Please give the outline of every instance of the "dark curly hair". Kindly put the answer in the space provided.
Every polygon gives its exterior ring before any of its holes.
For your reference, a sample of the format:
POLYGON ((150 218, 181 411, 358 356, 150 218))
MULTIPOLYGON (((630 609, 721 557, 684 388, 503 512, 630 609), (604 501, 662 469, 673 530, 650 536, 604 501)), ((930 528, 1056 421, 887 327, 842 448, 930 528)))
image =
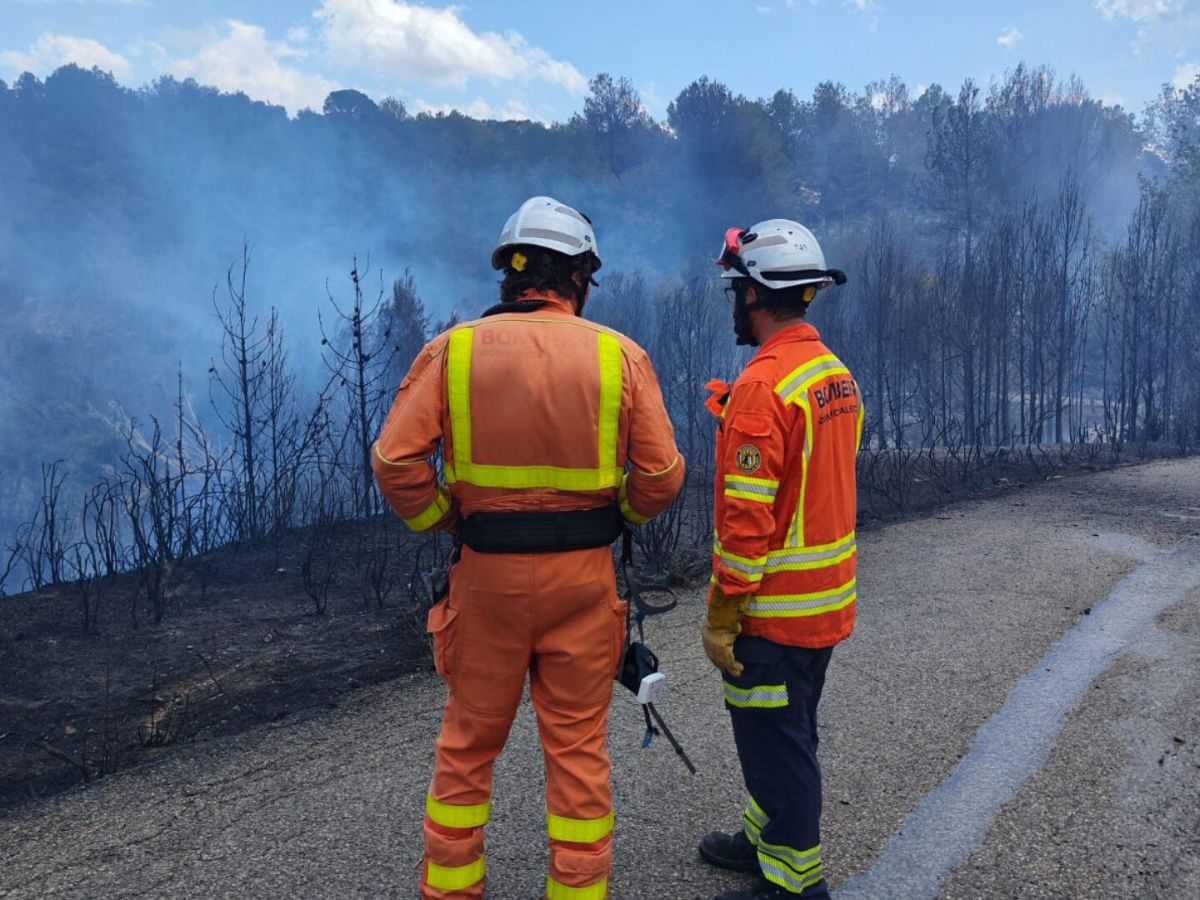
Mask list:
POLYGON ((504 277, 500 284, 500 300, 504 303, 516 302, 527 290, 539 293, 554 292, 561 296, 582 302, 584 290, 595 268, 593 255, 589 253, 571 257, 545 248, 528 245, 516 245, 508 249, 508 254, 504 269, 504 277), (511 265, 512 255, 518 251, 528 260, 521 271, 514 270, 511 265), (583 276, 581 285, 576 283, 573 277, 578 272, 583 276))

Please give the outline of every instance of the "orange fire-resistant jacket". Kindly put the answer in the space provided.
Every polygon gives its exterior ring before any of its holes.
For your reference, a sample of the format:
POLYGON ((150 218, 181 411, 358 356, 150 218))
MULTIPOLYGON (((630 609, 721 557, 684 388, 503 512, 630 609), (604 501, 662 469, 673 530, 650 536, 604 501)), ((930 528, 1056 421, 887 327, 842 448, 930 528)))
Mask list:
POLYGON ((727 596, 751 595, 741 621, 743 632, 789 645, 816 648, 831 646, 848 636, 853 629, 856 594, 856 462, 864 415, 857 386, 848 369, 820 340, 817 330, 805 322, 783 328, 768 339, 733 385, 723 409, 718 437, 715 506, 714 578, 727 596))
POLYGON ((452 529, 458 517, 483 511, 582 510, 619 502, 624 518, 638 525, 664 511, 678 492, 684 479, 684 462, 676 447, 655 372, 645 352, 626 336, 575 315, 568 300, 537 296, 547 304, 534 312, 500 314, 456 326, 424 346, 401 385, 373 453, 374 470, 390 507, 414 530, 452 529), (431 460, 441 441, 444 449, 444 481, 440 480, 431 460))

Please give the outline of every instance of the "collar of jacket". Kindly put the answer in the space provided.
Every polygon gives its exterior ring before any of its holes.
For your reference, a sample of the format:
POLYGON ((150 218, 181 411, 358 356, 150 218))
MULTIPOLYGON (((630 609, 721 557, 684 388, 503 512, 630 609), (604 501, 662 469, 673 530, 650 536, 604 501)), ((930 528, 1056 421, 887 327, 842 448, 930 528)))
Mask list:
POLYGON ((534 291, 526 291, 518 299, 522 301, 542 301, 545 305, 536 312, 539 314, 559 312, 571 315, 576 315, 573 303, 569 300, 553 293, 538 293, 534 291))
POLYGON ((758 352, 760 353, 778 344, 795 341, 804 341, 819 340, 820 336, 818 330, 812 325, 806 322, 799 322, 781 329, 765 341, 759 348, 758 352))

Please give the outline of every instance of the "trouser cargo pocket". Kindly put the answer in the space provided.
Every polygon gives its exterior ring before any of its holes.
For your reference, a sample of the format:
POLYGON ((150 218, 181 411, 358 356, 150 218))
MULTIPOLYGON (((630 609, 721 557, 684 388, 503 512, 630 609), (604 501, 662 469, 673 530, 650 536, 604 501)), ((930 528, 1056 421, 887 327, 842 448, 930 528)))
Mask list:
POLYGON ((453 624, 458 615, 458 610, 449 606, 448 596, 430 608, 427 618, 427 631, 432 638, 434 665, 439 675, 449 682, 453 671, 454 629, 453 624))

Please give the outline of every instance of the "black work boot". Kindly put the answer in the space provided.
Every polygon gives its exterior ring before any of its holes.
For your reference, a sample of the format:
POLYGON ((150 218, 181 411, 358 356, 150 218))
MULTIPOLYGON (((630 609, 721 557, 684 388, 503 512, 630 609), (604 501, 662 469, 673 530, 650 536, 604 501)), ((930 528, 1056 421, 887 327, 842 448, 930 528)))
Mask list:
POLYGON ((822 881, 806 890, 801 894, 795 894, 762 878, 755 884, 748 888, 728 891, 717 896, 714 900, 831 900, 826 883, 822 881))
POLYGON ((732 834, 717 832, 711 832, 704 835, 700 840, 698 848, 701 857, 711 865, 730 870, 759 873, 759 867, 756 849, 742 830, 732 834))

